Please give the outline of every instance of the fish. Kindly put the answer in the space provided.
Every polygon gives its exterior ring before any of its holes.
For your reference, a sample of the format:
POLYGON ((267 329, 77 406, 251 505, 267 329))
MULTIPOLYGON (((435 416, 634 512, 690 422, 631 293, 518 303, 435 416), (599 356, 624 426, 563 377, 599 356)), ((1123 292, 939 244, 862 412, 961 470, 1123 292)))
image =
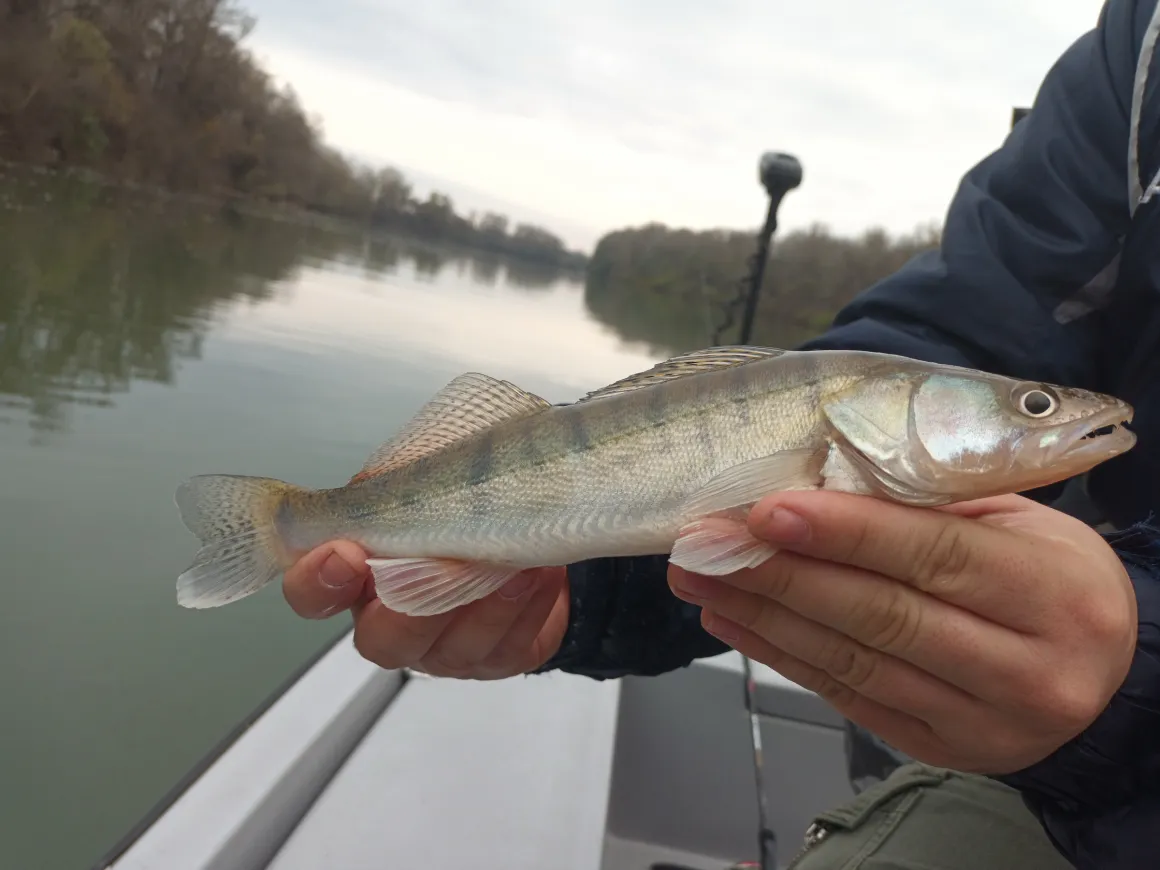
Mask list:
POLYGON ((777 550, 749 533, 744 519, 752 505, 771 492, 830 489, 924 508, 1033 489, 1079 474, 1133 447, 1132 406, 1110 395, 883 353, 849 350, 795 350, 729 345, 681 354, 565 404, 554 404, 507 381, 475 372, 461 374, 438 392, 341 487, 313 490, 268 477, 200 474, 181 483, 174 497, 182 519, 202 545, 177 582, 177 602, 186 608, 208 609, 246 598, 285 572, 303 554, 333 539, 349 539, 365 548, 376 594, 388 609, 413 616, 432 616, 462 607, 495 591, 520 571, 605 557, 668 554, 670 562, 693 572, 717 576, 758 566, 777 550))

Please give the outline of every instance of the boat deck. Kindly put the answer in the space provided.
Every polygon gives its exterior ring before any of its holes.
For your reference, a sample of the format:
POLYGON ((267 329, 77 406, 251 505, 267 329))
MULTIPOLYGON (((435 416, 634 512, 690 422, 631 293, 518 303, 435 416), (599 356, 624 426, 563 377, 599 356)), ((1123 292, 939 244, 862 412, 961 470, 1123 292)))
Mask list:
MULTIPOLYGON (((359 657, 347 633, 296 681, 135 837, 99 867, 111 870, 291 870, 468 867, 513 870, 647 870, 653 862, 670 861, 712 870, 756 856, 758 822, 748 715, 745 708, 740 655, 729 653, 662 676, 601 682, 559 673, 488 682, 433 679, 416 673, 382 671, 359 657)), ((841 719, 816 696, 755 664, 769 806, 782 867, 794 855, 813 814, 848 795, 841 719)))

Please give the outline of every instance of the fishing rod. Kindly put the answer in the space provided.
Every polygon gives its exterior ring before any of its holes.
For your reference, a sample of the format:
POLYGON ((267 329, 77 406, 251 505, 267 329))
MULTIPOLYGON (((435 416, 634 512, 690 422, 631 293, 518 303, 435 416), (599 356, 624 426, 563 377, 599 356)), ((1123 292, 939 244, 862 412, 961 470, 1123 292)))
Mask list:
MULTIPOLYGON (((794 156, 781 152, 765 152, 759 160, 759 179, 769 197, 766 217, 757 239, 756 251, 748 258, 747 274, 738 281, 736 297, 726 304, 724 317, 713 333, 712 345, 722 345, 722 335, 733 326, 737 309, 743 306, 739 343, 744 345, 749 343, 772 238, 777 227, 777 213, 784 195, 801 184, 803 173, 801 163, 794 156)), ((742 655, 744 700, 749 720, 753 753, 759 827, 758 836, 758 860, 756 864, 745 862, 733 865, 732 870, 757 867, 761 870, 776 870, 776 835, 770 826, 765 784, 760 722, 756 699, 756 686, 750 659, 742 655)), ((680 865, 662 862, 652 864, 649 870, 690 870, 680 865)))
MULTIPOLYGON (((744 301, 744 313, 741 325, 739 343, 745 345, 749 343, 772 238, 777 228, 777 213, 784 196, 801 183, 803 175, 801 163, 791 155, 780 152, 765 152, 759 161, 759 178, 769 197, 766 218, 758 236, 756 249, 749 261, 748 276, 739 283, 737 296, 727 308, 725 317, 714 336, 714 344, 720 345, 722 333, 731 326, 737 308, 744 301)), ((762 870, 776 870, 776 834, 770 825, 764 771, 760 720, 756 699, 756 685, 750 658, 742 656, 745 707, 749 718, 753 754, 759 828, 758 833, 758 867, 762 870)))
POLYGON ((803 170, 800 161, 792 155, 781 152, 765 152, 759 160, 759 179, 769 198, 765 221, 758 235, 756 248, 748 261, 747 275, 738 281, 736 297, 726 305, 724 317, 714 333, 713 345, 721 345, 723 335, 733 324, 738 308, 745 304, 739 339, 740 344, 748 344, 751 338, 753 325, 772 239, 777 227, 777 214, 781 203, 786 194, 800 185, 803 177, 803 170))

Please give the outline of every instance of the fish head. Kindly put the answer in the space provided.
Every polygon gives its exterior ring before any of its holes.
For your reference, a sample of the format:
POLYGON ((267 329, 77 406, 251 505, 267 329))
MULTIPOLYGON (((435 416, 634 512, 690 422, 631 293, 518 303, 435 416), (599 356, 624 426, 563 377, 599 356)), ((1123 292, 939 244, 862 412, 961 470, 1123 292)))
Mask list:
POLYGON ((950 367, 934 367, 866 377, 823 402, 822 411, 830 425, 833 448, 873 491, 898 501, 931 505, 1032 489, 1070 478, 1133 447, 1137 437, 1124 425, 1132 420, 1133 408, 1117 398, 1093 392, 950 367))

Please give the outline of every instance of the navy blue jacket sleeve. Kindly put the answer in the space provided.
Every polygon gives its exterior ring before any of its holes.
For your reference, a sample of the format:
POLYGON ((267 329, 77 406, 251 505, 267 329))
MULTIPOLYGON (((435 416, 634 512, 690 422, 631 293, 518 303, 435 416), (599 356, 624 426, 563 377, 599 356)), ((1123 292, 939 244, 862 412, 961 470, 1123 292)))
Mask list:
POLYGON ((702 629, 700 621, 701 608, 676 599, 667 585, 668 555, 649 557, 601 559, 569 565, 570 601, 570 621, 559 651, 541 670, 557 669, 598 679, 613 678, 629 675, 655 675, 689 665, 693 660, 726 652, 728 647, 702 629))
MULTIPOLYGON (((1137 59, 1156 0, 1109 0, 1094 30, 1077 41, 1049 71, 1030 113, 998 149, 966 174, 947 213, 941 249, 918 258, 862 295, 840 313, 831 329, 805 347, 875 350, 1094 389, 1107 388, 1097 317, 1064 317, 1095 290, 1114 263, 1131 222, 1127 161, 1131 94, 1137 59)), ((1139 602, 1140 640, 1131 675, 1101 717, 1086 732, 1031 769, 1003 778, 1021 791, 1060 851, 1082 870, 1117 870, 1155 865, 1160 843, 1148 830, 1160 831, 1160 633, 1160 575, 1147 559, 1128 564, 1139 602), (1134 861, 1149 846, 1149 864, 1134 861)), ((597 677, 659 673, 726 649, 700 629, 699 610, 677 600, 666 587, 664 557, 598 561, 571 566, 573 620, 559 654, 545 666, 597 677)))
POLYGON ((830 330, 804 346, 808 348, 847 348, 882 351, 1073 386, 1099 386, 1099 334, 1094 319, 1057 317, 1055 313, 1114 262, 1130 223, 1127 162, 1131 92, 1141 31, 1149 16, 1136 10, 1155 5, 1113 0, 1103 9, 1098 28, 1076 42, 1050 71, 1028 116, 1013 129, 1003 146, 966 173, 946 214, 941 249, 921 255, 859 296, 839 314, 830 330))
MULTIPOLYGON (((920 257, 855 300, 837 318, 833 328, 806 347, 880 350, 1053 382, 1114 391, 1099 317, 1067 317, 1113 263, 1131 223, 1128 194, 1128 133, 1133 80, 1143 37, 1156 6, 1155 0, 1110 0, 1102 10, 1097 28, 1074 44, 1047 75, 1032 110, 997 151, 967 173, 949 210, 941 250, 920 257)), ((1134 585, 1138 605, 1139 637, 1130 675, 1103 713, 1086 731, 1032 768, 998 778, 1019 789, 1057 847, 1079 870, 1125 870, 1160 865, 1160 559, 1154 551, 1155 532, 1142 529, 1129 541, 1115 542, 1134 585)))
POLYGON ((1112 544, 1122 558, 1135 586, 1139 619, 1137 650, 1127 678, 1102 715, 1084 732, 1035 766, 997 779, 1019 789, 1058 849, 1080 870, 1122 870, 1160 866, 1160 578, 1156 572, 1160 559, 1160 540, 1155 529, 1144 526, 1139 530, 1113 536, 1112 544))

